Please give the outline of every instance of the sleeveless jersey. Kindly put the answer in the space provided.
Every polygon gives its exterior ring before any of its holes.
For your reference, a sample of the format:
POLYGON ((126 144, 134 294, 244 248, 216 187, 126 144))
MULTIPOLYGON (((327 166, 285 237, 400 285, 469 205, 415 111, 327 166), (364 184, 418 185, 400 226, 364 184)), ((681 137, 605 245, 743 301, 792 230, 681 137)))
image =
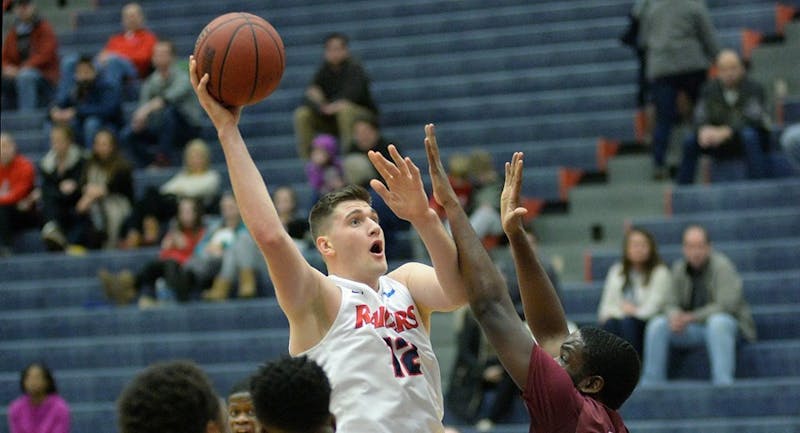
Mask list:
POLYGON ((421 321, 420 314, 407 287, 397 281, 385 276, 380 277, 378 293, 367 285, 332 275, 328 277, 342 290, 342 301, 337 315, 330 329, 319 343, 303 353, 316 361, 325 371, 332 386, 331 409, 336 418, 338 432, 348 433, 442 432, 443 405, 439 367, 428 335, 421 321))

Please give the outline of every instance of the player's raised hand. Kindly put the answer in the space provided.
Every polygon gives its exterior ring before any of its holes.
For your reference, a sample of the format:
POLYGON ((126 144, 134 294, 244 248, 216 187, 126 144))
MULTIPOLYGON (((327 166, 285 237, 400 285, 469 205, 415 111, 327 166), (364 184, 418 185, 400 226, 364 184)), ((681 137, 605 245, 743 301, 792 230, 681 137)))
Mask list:
POLYGON ((375 190, 398 217, 412 222, 425 216, 429 212, 434 212, 429 207, 419 168, 407 157, 402 157, 394 145, 389 145, 388 149, 393 161, 389 161, 378 152, 369 151, 368 156, 374 167, 383 178, 385 184, 377 179, 372 179, 369 184, 375 190))
POLYGON ((196 72, 196 61, 193 55, 189 57, 189 74, 191 82, 200 103, 208 115, 215 127, 218 131, 227 126, 235 126, 239 123, 242 107, 226 107, 221 104, 208 93, 207 88, 209 77, 206 73, 202 78, 198 79, 196 72))
POLYGON ((455 204, 460 204, 446 173, 440 158, 439 150, 435 132, 435 128, 433 124, 429 124, 425 126, 426 137, 424 141, 429 167, 429 173, 431 177, 433 193, 435 199, 441 206, 446 207, 455 204))
POLYGON ((520 195, 523 171, 523 152, 515 152, 510 163, 505 162, 505 177, 504 186, 501 195, 501 202, 500 206, 502 226, 505 233, 508 234, 523 230, 522 218, 527 212, 526 208, 520 206, 520 195))

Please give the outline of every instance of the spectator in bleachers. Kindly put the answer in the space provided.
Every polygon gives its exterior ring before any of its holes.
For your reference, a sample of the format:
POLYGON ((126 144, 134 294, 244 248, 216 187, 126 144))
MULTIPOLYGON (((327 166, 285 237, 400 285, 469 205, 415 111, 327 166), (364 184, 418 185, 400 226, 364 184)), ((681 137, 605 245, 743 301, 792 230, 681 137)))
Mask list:
POLYGON ((70 433, 70 408, 68 404, 58 393, 56 382, 49 367, 41 362, 34 362, 25 367, 20 374, 20 387, 23 395, 12 402, 8 408, 8 422, 10 433, 70 433))
POLYGON ((177 211, 177 202, 180 197, 189 197, 198 200, 204 209, 210 209, 219 196, 221 183, 221 174, 210 166, 210 150, 206 142, 201 139, 194 139, 188 143, 183 153, 183 168, 160 187, 148 187, 138 201, 130 218, 125 224, 124 248, 133 248, 141 246, 155 245, 162 234, 162 225, 174 217, 177 211))
POLYGON ((221 197, 219 206, 220 210, 220 217, 214 220, 206 222, 207 228, 203 237, 196 247, 192 256, 183 268, 186 274, 188 288, 192 294, 201 292, 209 287, 221 268, 224 255, 227 249, 233 245, 236 237, 246 230, 241 218, 237 204, 232 192, 226 192, 221 197))
POLYGON ((790 162, 795 167, 796 171, 800 171, 800 123, 796 123, 786 128, 781 135, 780 142, 782 147, 790 162))
MULTIPOLYGON (((152 58, 154 47, 157 41, 156 35, 144 26, 145 18, 141 6, 137 3, 129 3, 122 7, 121 19, 123 28, 122 32, 110 36, 104 48, 94 57, 94 65, 100 76, 107 82, 119 88, 124 98, 135 98, 135 87, 152 72, 152 58)), ((67 89, 71 88, 74 82, 73 76, 79 57, 74 54, 64 55, 61 64, 61 82, 59 86, 59 93, 63 93, 67 89)))
POLYGON ((110 36, 104 48, 98 55, 98 61, 101 67, 107 68, 110 62, 119 61, 126 62, 134 67, 139 79, 143 79, 149 75, 152 70, 152 58, 157 39, 156 35, 145 27, 145 15, 141 6, 137 3, 133 2, 124 5, 121 12, 121 21, 123 28, 122 32, 110 36))
MULTIPOLYGON (((214 280, 211 288, 202 295, 204 299, 212 301, 220 301, 228 298, 234 283, 238 283, 237 297, 242 298, 256 297, 258 286, 258 277, 268 277, 268 271, 263 256, 246 228, 237 232, 232 246, 226 250, 223 256, 220 269, 214 280)), ((282 224, 303 255, 310 258, 316 254, 309 240, 309 223, 301 214, 297 208, 296 193, 294 189, 288 186, 282 186, 275 189, 272 195, 273 202, 282 224)))
POLYGON ((305 160, 310 157, 312 139, 319 133, 329 133, 337 136, 342 146, 342 154, 348 153, 353 137, 353 125, 356 118, 377 115, 377 108, 370 91, 370 79, 361 64, 350 54, 348 45, 349 41, 346 35, 339 33, 334 33, 327 36, 324 43, 324 62, 317 71, 311 83, 306 90, 304 104, 294 111, 294 125, 298 155, 305 160))
POLYGON ((50 132, 51 148, 39 163, 39 171, 42 178, 41 190, 42 200, 42 210, 44 225, 42 229, 42 237, 49 250, 64 250, 69 244, 82 244, 84 240, 84 235, 91 223, 86 215, 82 215, 77 212, 76 206, 81 196, 80 186, 86 160, 82 147, 74 143, 72 133, 68 126, 62 125, 56 125, 50 132))
POLYGON ((381 153, 386 159, 390 158, 388 150, 389 141, 383 137, 376 116, 371 115, 357 117, 353 125, 353 141, 347 152, 348 155, 355 154, 361 154, 365 155, 371 150, 381 153))
POLYGON ((166 432, 199 433, 218 433, 227 431, 223 408, 207 375, 193 361, 170 361, 152 365, 135 377, 123 390, 117 402, 117 411, 118 425, 120 433, 143 433, 166 432))
POLYGON ((675 347, 687 348, 705 346, 710 359, 712 384, 727 385, 733 383, 736 360, 736 346, 740 336, 752 341, 756 339, 756 328, 748 305, 743 296, 741 278, 732 262, 725 255, 713 250, 706 230, 702 226, 693 225, 686 228, 683 234, 683 258, 675 262, 672 268, 673 286, 667 298, 666 314, 653 318, 646 327, 645 335, 642 384, 649 385, 664 382, 667 378, 667 370, 670 348, 675 347))
POLYGON ((678 119, 678 97, 681 92, 688 101, 690 106, 694 106, 701 86, 706 79, 707 71, 719 50, 714 28, 704 2, 693 0, 652 0, 645 5, 640 15, 640 40, 646 51, 646 63, 647 77, 650 82, 650 93, 656 112, 656 120, 653 137, 654 178, 667 179, 666 156, 671 132, 678 119))
POLYGON ((308 182, 317 196, 321 196, 327 193, 343 186, 343 175, 341 163, 339 159, 338 146, 337 140, 335 136, 328 134, 320 134, 315 137, 311 145, 312 146, 310 158, 305 166, 305 170, 308 182))
POLYGON ((145 81, 140 90, 139 105, 132 115, 131 121, 124 129, 121 135, 124 148, 133 156, 138 166, 142 167, 152 164, 163 166, 176 163, 186 142, 198 136, 202 115, 201 109, 194 94, 186 71, 175 64, 175 45, 168 41, 159 41, 155 46, 152 60, 155 70, 145 81))
MULTIPOLYGON (((461 205, 469 215, 472 209, 472 198, 475 186, 470 176, 470 160, 468 156, 462 153, 453 153, 448 160, 448 176, 451 185, 455 191, 461 205)), ((444 209, 438 203, 432 195, 429 200, 429 205, 436 211, 440 218, 445 219, 445 214, 444 209)))
POLYGON ((111 131, 103 129, 95 135, 93 149, 85 168, 82 178, 82 194, 76 205, 77 213, 88 215, 92 222, 92 228, 99 240, 91 247, 102 245, 106 248, 116 248, 119 240, 121 228, 131 211, 133 196, 133 181, 131 164, 123 157, 119 151, 115 137, 111 131))
POLYGON ((16 108, 22 110, 30 110, 48 105, 58 82, 59 76, 58 39, 50 23, 37 13, 36 6, 31 0, 14 0, 15 20, 2 45, 2 111, 16 108))
POLYGON ((502 186, 499 180, 498 174, 494 167, 492 155, 485 151, 473 151, 469 156, 469 171, 474 188, 471 200, 470 222, 479 237, 484 240, 484 245, 491 248, 493 243, 503 235, 502 225, 500 217, 498 196, 499 198, 502 186))
POLYGON ((39 192, 35 188, 36 169, 33 163, 23 155, 17 152, 17 145, 12 135, 1 131, 0 136, 0 257, 9 256, 12 251, 12 236, 21 230, 34 227, 38 224, 38 215, 36 211, 36 203, 39 192))
POLYGON ((239 433, 261 433, 263 430, 256 416, 252 396, 250 390, 250 377, 236 383, 229 392, 227 399, 227 410, 229 431, 239 433))
POLYGON ((332 387, 323 368, 307 356, 291 357, 284 356, 261 367, 251 380, 251 391, 256 415, 264 430, 269 432, 302 433, 333 433, 336 429, 336 418, 330 411, 332 387))
POLYGON ((179 301, 188 301, 189 290, 184 266, 191 257, 204 234, 204 226, 202 220, 202 208, 196 200, 189 198, 182 198, 178 204, 178 213, 175 221, 162 240, 158 257, 145 264, 135 275, 129 270, 124 270, 115 275, 103 269, 97 272, 108 298, 121 305, 127 304, 139 295, 139 308, 148 308, 158 305, 156 298, 156 287, 158 280, 162 278, 167 288, 171 289, 179 301))
POLYGON ((98 76, 96 69, 90 57, 81 57, 75 67, 73 85, 68 88, 62 88, 49 112, 49 118, 53 125, 61 124, 70 126, 75 134, 76 141, 91 149, 95 134, 100 130, 106 128, 116 132, 122 126, 123 120, 121 92, 118 86, 98 76))
POLYGON ((697 161, 701 153, 707 154, 719 159, 726 159, 743 156, 747 165, 749 178, 759 178, 768 177, 769 171, 766 153, 768 146, 768 116, 765 104, 765 92, 761 85, 747 77, 744 66, 737 53, 731 50, 724 50, 719 54, 716 64, 719 78, 707 82, 703 88, 695 112, 696 133, 689 136, 684 142, 682 159, 677 181, 683 185, 694 182, 697 161))
POLYGON ((662 261, 657 250, 657 245, 651 233, 643 229, 633 227, 628 230, 624 237, 623 243, 622 260, 612 265, 607 274, 600 303, 598 309, 598 321, 602 328, 619 336, 630 342, 641 356, 643 346, 644 330, 648 320, 663 312, 667 295, 671 291, 672 281, 669 269, 662 261))

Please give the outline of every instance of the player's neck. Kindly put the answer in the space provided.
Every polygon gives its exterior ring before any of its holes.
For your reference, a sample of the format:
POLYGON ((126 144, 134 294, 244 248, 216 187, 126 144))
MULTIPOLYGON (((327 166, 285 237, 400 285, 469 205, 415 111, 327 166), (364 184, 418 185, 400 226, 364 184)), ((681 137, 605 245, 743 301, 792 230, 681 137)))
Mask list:
POLYGON ((381 275, 366 275, 365 272, 352 269, 345 269, 329 264, 328 268, 329 274, 360 283, 365 284, 377 292, 380 286, 379 279, 381 275))

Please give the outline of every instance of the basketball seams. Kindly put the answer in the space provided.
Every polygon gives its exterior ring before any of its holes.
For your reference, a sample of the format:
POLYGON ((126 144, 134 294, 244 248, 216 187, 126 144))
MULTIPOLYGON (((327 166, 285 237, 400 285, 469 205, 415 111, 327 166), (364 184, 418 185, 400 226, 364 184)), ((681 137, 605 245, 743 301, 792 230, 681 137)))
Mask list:
POLYGON ((235 41, 238 33, 242 28, 250 24, 246 22, 233 29, 230 36, 220 64, 219 71, 218 83, 219 95, 220 99, 224 99, 222 96, 223 92, 222 83, 222 79, 224 76, 224 72, 227 62, 227 58, 230 51, 231 47, 235 41))
POLYGON ((217 24, 212 28, 213 21, 202 30, 196 41, 194 53, 195 52, 196 54, 201 52, 199 48, 202 48, 202 46, 207 40, 210 35, 222 27, 231 22, 236 20, 245 19, 246 21, 246 17, 241 16, 237 16, 225 20, 217 24))
POLYGON ((210 74, 209 93, 225 105, 227 99, 233 105, 247 105, 262 100, 277 88, 285 68, 285 52, 280 36, 271 24, 259 16, 244 12, 231 12, 228 17, 220 16, 206 26, 198 37, 195 46, 195 57, 198 62, 197 75, 210 74), (241 33, 245 26, 249 27, 249 33, 241 33), (248 60, 242 64, 243 57, 248 60), (271 44, 267 41, 266 36, 271 40, 271 44), (215 72, 219 77, 212 76, 215 72))
POLYGON ((249 17, 246 17, 249 25, 250 31, 253 41, 253 48, 255 60, 254 65, 255 65, 254 78, 251 89, 250 94, 248 98, 248 105, 252 101, 259 84, 258 82, 260 61, 259 60, 259 46, 257 38, 255 32, 254 26, 252 22, 250 22, 249 17))

